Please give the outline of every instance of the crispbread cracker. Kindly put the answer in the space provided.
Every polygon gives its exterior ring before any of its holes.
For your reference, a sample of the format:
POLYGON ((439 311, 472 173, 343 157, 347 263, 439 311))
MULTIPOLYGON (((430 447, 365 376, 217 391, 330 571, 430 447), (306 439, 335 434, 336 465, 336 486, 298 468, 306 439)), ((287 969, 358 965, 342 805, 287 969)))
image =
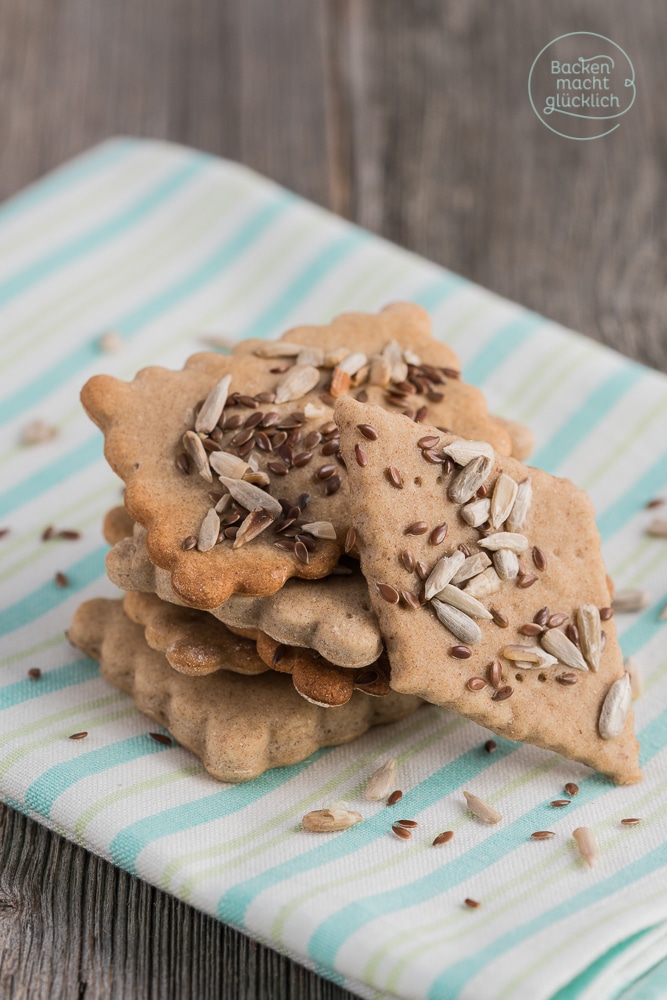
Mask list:
MULTIPOLYGON (((278 593, 260 598, 234 595, 225 603, 209 612, 230 628, 261 630, 286 646, 301 646, 314 649, 327 661, 345 667, 362 667, 375 662, 382 650, 382 640, 377 619, 371 606, 365 581, 359 570, 349 575, 328 577, 315 581, 290 580, 278 593)), ((134 534, 118 542, 107 556, 106 563, 109 579, 123 590, 157 594, 162 600, 174 604, 182 604, 172 587, 169 573, 153 566, 148 557, 144 530, 136 526, 134 534)))
POLYGON ((207 612, 162 602, 155 594, 128 592, 123 601, 123 609, 130 619, 144 628, 145 639, 151 648, 164 654, 170 665, 179 672, 194 676, 201 676, 222 669, 245 675, 263 674, 268 668, 257 653, 255 643, 250 639, 237 637, 207 612))
POLYGON ((289 678, 270 671, 258 677, 245 677, 222 670, 204 677, 188 677, 173 670, 162 655, 148 647, 141 628, 125 616, 120 601, 100 599, 88 601, 77 610, 69 634, 72 642, 99 662, 104 677, 116 686, 132 695, 139 710, 169 730, 177 741, 200 757, 207 771, 220 781, 243 782, 258 776, 269 768, 299 763, 319 748, 349 742, 376 724, 394 721, 410 714, 421 704, 417 698, 393 694, 385 698, 371 698, 357 691, 347 705, 329 711, 310 704, 296 693, 289 678))
MULTIPOLYGON (((248 340, 229 357, 208 353, 192 356, 181 373, 155 367, 143 369, 129 385, 108 376, 96 376, 84 386, 81 399, 89 415, 105 434, 105 456, 126 484, 125 505, 129 515, 146 529, 150 562, 170 573, 173 590, 184 603, 203 609, 216 608, 234 593, 262 596, 277 592, 289 578, 317 579, 331 573, 342 550, 349 525, 346 472, 335 453, 335 431, 325 430, 330 424, 334 372, 323 362, 297 364, 289 371, 274 358, 262 357, 266 344, 248 340), (246 460, 254 459, 263 492, 243 501, 243 527, 237 538, 228 537, 241 526, 241 517, 219 534, 212 508, 223 491, 208 463, 218 464, 217 448, 246 460), (230 377, 226 406, 217 425, 201 430, 198 424, 199 407, 221 380, 230 377), (331 526, 331 535, 297 534, 302 525, 319 521, 331 526), (255 505, 272 506, 266 492, 274 497, 271 516, 246 518, 255 505), (295 378, 299 386, 284 403, 274 400, 295 378), (324 435, 310 446, 309 435, 324 435), (180 459, 185 446, 191 458, 180 459), (274 500, 284 499, 282 512, 274 500), (251 423, 262 414, 261 425, 251 423), (228 425, 239 419, 242 427, 228 425)), ((419 354, 410 353, 411 363, 400 359, 403 348, 455 363, 453 352, 431 339, 428 315, 418 307, 398 303, 375 316, 347 313, 325 328, 304 328, 290 333, 305 343, 368 355, 370 372, 373 354, 393 345, 398 357, 389 386, 360 383, 368 396, 423 420, 429 417, 466 436, 484 438, 505 454, 512 448, 508 433, 489 417, 482 393, 460 381, 457 369, 422 368, 419 354)), ((232 491, 238 462, 233 473, 227 472, 224 485, 232 491)))
MULTIPOLYGON (((423 457, 417 441, 427 434, 440 438, 435 453, 456 439, 417 425, 382 409, 344 398, 337 403, 336 418, 341 430, 341 450, 348 466, 351 495, 351 516, 373 606, 379 619, 391 665, 392 688, 403 693, 411 693, 465 716, 503 736, 553 750, 591 766, 622 784, 641 780, 632 713, 628 713, 619 736, 603 740, 598 729, 602 705, 613 683, 625 676, 613 619, 602 622, 607 641, 597 671, 558 664, 544 668, 526 668, 506 658, 503 651, 512 644, 536 648, 555 636, 529 637, 518 631, 546 605, 552 614, 562 612, 570 623, 581 607, 606 608, 610 600, 592 505, 586 495, 570 482, 521 465, 515 459, 494 457, 491 473, 482 486, 492 491, 501 470, 517 484, 531 477, 533 496, 524 528, 511 532, 517 538, 523 530, 528 546, 520 558, 525 573, 519 578, 502 580, 496 593, 478 598, 488 611, 492 606, 508 617, 510 627, 502 628, 493 620, 467 619, 480 628, 481 641, 454 634, 437 619, 433 605, 411 610, 402 598, 399 603, 388 603, 403 590, 422 596, 425 589, 416 572, 408 572, 398 553, 407 548, 429 573, 442 556, 451 554, 463 543, 474 556, 487 533, 490 544, 495 534, 472 528, 461 519, 461 503, 451 501, 448 492, 462 487, 461 467, 448 474, 442 464, 432 464, 423 457), (494 700, 494 686, 471 691, 466 683, 474 677, 490 680, 490 664, 497 658, 503 670, 497 688, 512 689, 505 700, 494 700), (434 527, 447 523, 446 538, 433 545, 430 537, 434 527), (359 433, 358 424, 371 424, 377 432, 377 440, 368 440, 359 433), (403 488, 392 486, 387 470, 393 465, 402 476, 403 488), (419 535, 405 532, 418 521, 426 522, 427 530, 419 535), (357 444, 363 447, 367 463, 362 468, 354 458, 357 444), (573 684, 563 680, 567 674, 575 676, 573 684), (457 657, 466 646, 468 658, 457 657)), ((465 479, 472 482, 473 466, 466 466, 465 479)), ((551 632, 565 639, 563 631, 553 625, 551 632)))

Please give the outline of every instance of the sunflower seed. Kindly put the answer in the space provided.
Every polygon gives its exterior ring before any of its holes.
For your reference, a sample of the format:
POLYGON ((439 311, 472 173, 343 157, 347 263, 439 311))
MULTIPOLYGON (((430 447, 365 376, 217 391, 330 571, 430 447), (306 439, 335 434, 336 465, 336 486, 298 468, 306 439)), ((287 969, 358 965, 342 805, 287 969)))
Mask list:
POLYGON ((349 348, 342 346, 324 352, 322 363, 318 366, 328 369, 332 369, 339 365, 342 360, 352 354, 349 348))
POLYGON ((575 669, 587 671, 588 666, 581 652, 560 629, 548 629, 540 638, 541 645, 547 652, 557 657, 558 661, 565 665, 575 669))
POLYGON ((493 553, 493 564, 496 571, 501 580, 511 580, 517 578, 519 571, 519 562, 516 553, 508 549, 500 549, 493 553))
POLYGON ((346 809, 332 807, 331 809, 314 810, 304 815, 302 821, 303 828, 312 832, 338 832, 349 828, 362 820, 362 816, 357 812, 346 809))
POLYGON ((307 420, 321 419, 327 412, 327 406, 319 406, 309 402, 304 405, 304 414, 307 420))
POLYGON ((511 644, 504 647, 502 655, 507 659, 521 663, 523 669, 540 668, 547 668, 555 665, 558 661, 557 657, 543 650, 538 646, 531 646, 516 644, 511 644))
POLYGON ((480 641, 482 636, 480 628, 472 618, 459 609, 433 598, 431 603, 440 622, 457 638, 466 644, 473 644, 480 641))
POLYGON ((480 539, 479 544, 482 548, 495 552, 501 549, 506 549, 518 554, 525 552, 528 547, 528 540, 523 534, 506 532, 498 532, 486 538, 480 539))
POLYGON ((667 518, 663 517, 655 518, 650 522, 646 532, 650 535, 660 537, 667 537, 667 518))
POLYGON ((43 419, 35 419, 25 426, 21 434, 21 443, 25 445, 36 445, 51 440, 57 436, 59 432, 57 428, 48 424, 43 419))
POLYGON ((206 552, 212 549, 216 544, 220 530, 220 519, 213 507, 208 512, 201 525, 198 537, 197 546, 198 551, 202 552, 206 552))
POLYGON ((462 468, 449 485, 448 496, 454 502, 463 504, 471 499, 489 476, 493 462, 487 455, 479 455, 462 468))
POLYGON ((576 616, 580 640, 581 651, 590 669, 595 672, 599 669, 601 648, 601 623, 599 610, 596 605, 588 604, 578 608, 576 616))
POLYGON ((486 597, 498 592, 501 588, 502 582, 494 568, 490 567, 476 576, 467 583, 464 591, 477 599, 486 597))
POLYGON ((248 471, 244 476, 244 481, 260 487, 264 487, 270 485, 270 478, 266 473, 259 471, 260 472, 248 471))
POLYGON ((498 477, 495 484, 490 504, 490 514, 489 519, 493 528, 500 528, 507 518, 514 505, 518 489, 517 483, 509 476, 502 472, 498 477))
POLYGON ((492 620, 492 615, 482 604, 469 594, 450 584, 446 584, 436 595, 438 600, 459 610, 474 618, 481 618, 487 620, 492 620))
POLYGON ((615 613, 633 613, 643 610, 649 606, 651 602, 650 596, 648 592, 642 589, 625 589, 617 591, 614 596, 611 605, 615 613))
POLYGON ((470 502, 460 509, 460 513, 463 520, 470 526, 475 527, 485 523, 489 519, 490 507, 490 499, 481 499, 470 502))
POLYGON ((494 451, 491 445, 485 442, 479 441, 472 441, 460 438, 447 445, 443 448, 444 453, 454 461, 457 465, 466 466, 474 460, 480 457, 485 457, 492 461, 494 458, 494 451))
POLYGON ((481 552, 467 556, 460 569, 454 576, 451 582, 456 585, 464 582, 478 575, 491 566, 491 559, 486 552, 481 552))
POLYGON ((280 340, 278 341, 265 342, 253 351, 254 355, 264 358, 295 357, 303 350, 303 345, 290 343, 290 342, 280 340))
POLYGON ((641 671, 639 664, 634 657, 630 656, 626 658, 624 666, 626 672, 630 677, 632 696, 632 700, 639 698, 643 692, 643 681, 641 671))
POLYGON ((316 387, 320 378, 320 371, 312 365, 294 365, 279 383, 276 390, 276 404, 286 403, 301 398, 316 387))
POLYGON ((208 455, 198 434, 190 430, 183 435, 182 442, 184 448, 186 452, 192 460, 195 467, 200 475, 208 482, 213 482, 212 477, 211 470, 209 466, 208 455))
POLYGON ((477 817, 487 824, 496 824, 502 820, 502 815, 486 802, 477 796, 464 790, 463 792, 469 810, 477 817))
POLYGON ((231 382, 231 375, 226 375, 210 390, 195 420, 195 432, 210 434, 217 424, 226 403, 231 382))
POLYGON ((403 359, 407 364, 418 368, 421 364, 421 357, 411 350, 409 349, 404 349, 402 353, 403 359))
POLYGON ((436 837, 432 843, 433 847, 440 846, 449 842, 453 839, 454 835, 454 831, 445 831, 436 836, 436 837))
POLYGON ((302 525, 300 530, 309 534, 316 538, 336 540, 336 531, 331 521, 318 521, 302 525))
POLYGON ((450 556, 444 556, 437 562, 428 577, 425 584, 425 599, 429 600, 435 595, 442 591, 460 569, 465 561, 465 557, 462 552, 457 550, 450 556))
POLYGON ((396 341, 392 339, 384 348, 382 352, 382 356, 388 365, 390 374, 390 380, 397 383, 403 382, 407 378, 408 372, 408 368, 407 364, 403 359, 402 350, 396 341))
POLYGON ((513 506, 506 520, 506 530, 513 532, 521 532, 525 526, 532 501, 532 487, 530 478, 529 477, 518 484, 517 495, 513 506))
POLYGON ((624 673, 622 677, 613 683, 609 689, 602 706, 598 726, 600 736, 606 740, 615 738, 623 732, 632 699, 632 688, 631 679, 629 673, 624 673))
POLYGON ((370 801, 377 801, 386 798, 395 786, 396 770, 396 758, 391 758, 379 767, 371 776, 367 784, 365 792, 365 798, 370 801))
POLYGON ((572 835, 577 844, 578 850, 581 857, 589 867, 593 867, 598 857, 598 849, 596 837, 594 831, 589 828, 583 827, 579 827, 573 831, 572 835))
POLYGON ((324 351, 320 348, 309 346, 303 346, 296 358, 296 365, 303 366, 322 367, 324 363, 324 351))
POLYGON ((255 538, 274 522, 275 518, 271 512, 265 508, 258 506, 252 510, 239 526, 233 542, 233 548, 237 549, 255 538))
POLYGON ((210 453, 209 460, 210 464, 213 469, 219 476, 224 476, 233 479, 242 479, 248 471, 250 467, 248 463, 242 459, 223 451, 210 453))
POLYGON ((386 387, 391 380, 391 368, 387 359, 380 355, 376 355, 371 358, 369 377, 369 384, 386 387))
POLYGON ((336 367, 350 376, 356 375, 369 362, 367 357, 364 353, 359 352, 348 355, 339 361, 336 367))
POLYGON ((275 518, 280 517, 283 511, 280 503, 274 497, 258 487, 244 481, 223 476, 220 476, 220 480, 235 500, 249 512, 258 506, 263 507, 271 512, 275 518))

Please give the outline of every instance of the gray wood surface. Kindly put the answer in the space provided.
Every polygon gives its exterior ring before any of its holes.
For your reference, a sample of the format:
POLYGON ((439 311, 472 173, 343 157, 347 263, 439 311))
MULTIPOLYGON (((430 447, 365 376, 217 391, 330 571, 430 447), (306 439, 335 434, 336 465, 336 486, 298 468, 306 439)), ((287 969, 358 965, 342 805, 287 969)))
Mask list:
MULTIPOLYGON (((586 0, 502 0, 39 0, 0 0, 0 195, 9 195, 62 161, 111 134, 168 138, 244 162, 298 192, 431 259, 644 362, 666 369, 667 132, 663 106, 667 83, 667 6, 663 0, 586 0), (549 134, 534 115, 527 100, 527 72, 540 47, 563 32, 591 30, 615 39, 631 55, 637 74, 638 101, 614 135, 585 144, 549 134)), ((343 991, 67 842, 9 809, 0 806, 0 998, 293 998, 343 999, 343 991)))

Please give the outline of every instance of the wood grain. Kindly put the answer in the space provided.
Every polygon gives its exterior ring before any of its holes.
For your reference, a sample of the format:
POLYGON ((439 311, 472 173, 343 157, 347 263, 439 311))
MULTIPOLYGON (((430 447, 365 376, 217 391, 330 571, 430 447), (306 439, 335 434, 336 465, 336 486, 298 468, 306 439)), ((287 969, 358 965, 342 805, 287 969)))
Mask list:
MULTIPOLYGON (((237 0, 3 0, 0 11, 0 197, 9 195, 68 158, 112 134, 170 139, 240 161, 327 207, 470 278, 645 362, 667 370, 665 259, 667 255, 667 140, 661 96, 667 89, 667 6, 663 1, 577 0, 504 0, 503 4, 475 0, 237 0), (526 93, 528 69, 540 48, 560 33, 584 29, 612 37, 631 55, 637 74, 638 101, 615 134, 592 143, 571 142, 549 133, 531 112, 526 93)), ((348 994, 283 958, 115 868, 5 807, 0 807, 0 996, 9 998, 156 997, 165 998, 262 997, 340 999, 348 994)))

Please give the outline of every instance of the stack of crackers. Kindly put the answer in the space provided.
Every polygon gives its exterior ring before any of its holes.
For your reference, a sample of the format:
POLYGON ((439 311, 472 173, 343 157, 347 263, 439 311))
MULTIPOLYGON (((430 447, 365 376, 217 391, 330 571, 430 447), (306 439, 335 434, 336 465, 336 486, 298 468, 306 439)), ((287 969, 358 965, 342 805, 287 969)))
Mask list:
POLYGON ((179 372, 147 367, 129 384, 102 375, 88 381, 81 396, 87 412, 104 433, 106 459, 125 483, 124 505, 106 515, 107 574, 125 593, 123 600, 89 600, 76 611, 70 640, 99 661, 105 678, 132 695, 139 709, 168 729, 218 779, 235 782, 254 778, 269 768, 301 762, 318 748, 348 742, 374 725, 401 719, 427 702, 452 710, 505 737, 541 746, 587 764, 622 784, 640 780, 629 681, 623 666, 591 502, 571 483, 522 464, 532 445, 527 429, 490 415, 481 392, 461 380, 457 356, 432 336, 428 315, 415 305, 395 304, 375 315, 345 314, 324 327, 298 327, 276 341, 244 340, 230 354, 200 353, 179 372))

